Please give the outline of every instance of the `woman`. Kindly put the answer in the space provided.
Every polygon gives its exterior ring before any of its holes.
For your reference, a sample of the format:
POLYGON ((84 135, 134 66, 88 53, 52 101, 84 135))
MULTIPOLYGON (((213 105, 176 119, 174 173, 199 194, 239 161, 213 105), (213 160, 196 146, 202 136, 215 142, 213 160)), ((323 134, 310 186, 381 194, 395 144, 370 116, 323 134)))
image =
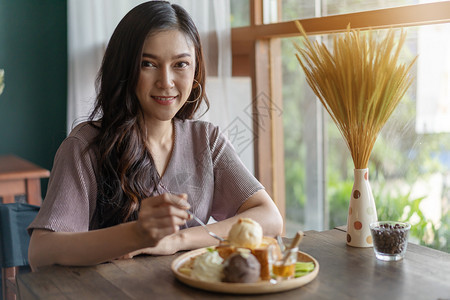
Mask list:
POLYGON ((208 226, 210 230, 225 237, 232 225, 241 217, 249 217, 260 223, 266 235, 273 236, 281 233, 282 221, 276 206, 260 184, 244 167, 231 145, 215 126, 206 122, 192 120, 194 114, 203 103, 210 106, 202 88, 205 82, 205 69, 199 36, 195 26, 187 12, 179 6, 160 1, 152 1, 137 6, 124 17, 115 30, 107 47, 97 81, 98 93, 95 108, 89 121, 76 126, 61 145, 56 154, 46 197, 38 215, 28 229, 32 233, 29 250, 29 261, 33 269, 52 264, 73 265, 92 265, 118 258, 129 257, 139 254, 169 255, 178 251, 210 246, 218 243, 191 219, 185 210, 190 210, 205 222, 212 216, 217 222, 208 226))

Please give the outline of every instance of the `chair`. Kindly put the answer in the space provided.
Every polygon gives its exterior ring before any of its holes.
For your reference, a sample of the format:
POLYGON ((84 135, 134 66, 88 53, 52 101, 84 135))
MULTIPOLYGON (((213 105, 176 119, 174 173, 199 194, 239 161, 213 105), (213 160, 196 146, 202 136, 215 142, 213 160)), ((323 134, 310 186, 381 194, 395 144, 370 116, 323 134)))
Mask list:
POLYGON ((26 229, 38 213, 40 207, 34 205, 23 203, 10 203, 6 204, 0 204, 0 260, 2 271, 2 291, 3 299, 16 299, 17 290, 16 285, 16 275, 18 274, 20 267, 28 266, 28 249, 30 237, 26 229))
POLYGON ((15 203, 15 196, 22 195, 26 195, 26 202, 30 204, 37 205, 41 205, 41 186, 40 179, 49 177, 50 172, 49 171, 19 157, 12 155, 0 155, 0 197, 3 203, 15 203))

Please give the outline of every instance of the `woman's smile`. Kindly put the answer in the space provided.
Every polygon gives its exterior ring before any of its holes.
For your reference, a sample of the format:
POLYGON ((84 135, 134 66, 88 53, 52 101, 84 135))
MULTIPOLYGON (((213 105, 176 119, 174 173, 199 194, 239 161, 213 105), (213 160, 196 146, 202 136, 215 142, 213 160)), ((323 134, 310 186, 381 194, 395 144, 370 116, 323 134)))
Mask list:
POLYGON ((179 96, 151 96, 158 104, 165 105, 170 105, 176 101, 178 97, 179 96))

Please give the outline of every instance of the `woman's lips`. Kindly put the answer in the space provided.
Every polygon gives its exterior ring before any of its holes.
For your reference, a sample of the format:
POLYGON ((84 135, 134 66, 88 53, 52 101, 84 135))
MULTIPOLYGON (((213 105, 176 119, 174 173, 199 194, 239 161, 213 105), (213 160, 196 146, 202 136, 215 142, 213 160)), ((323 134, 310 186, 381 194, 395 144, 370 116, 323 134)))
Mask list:
POLYGON ((176 100, 178 96, 152 96, 152 97, 158 104, 165 105, 169 105, 176 101, 176 100))

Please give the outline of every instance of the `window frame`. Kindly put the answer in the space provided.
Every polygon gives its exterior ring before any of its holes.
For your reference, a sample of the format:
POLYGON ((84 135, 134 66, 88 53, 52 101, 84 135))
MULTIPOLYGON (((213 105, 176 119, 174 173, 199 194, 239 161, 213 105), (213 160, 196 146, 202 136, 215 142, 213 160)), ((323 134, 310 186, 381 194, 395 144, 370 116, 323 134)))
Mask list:
MULTIPOLYGON (((278 147, 284 144, 282 116, 280 112, 283 106, 282 99, 281 61, 280 38, 300 36, 294 21, 290 21, 266 24, 263 23, 264 10, 264 0, 250 0, 250 25, 245 27, 232 28, 231 33, 232 55, 232 76, 251 76, 252 86, 253 129, 255 138, 254 148, 255 175, 265 187, 285 219, 285 212, 284 147, 278 147)), ((299 20, 308 35, 319 35, 336 33, 345 31, 349 23, 353 29, 367 30, 405 27, 435 24, 450 23, 450 1, 438 2, 412 5, 312 18, 299 20)), ((312 195, 324 198, 324 187, 325 177, 323 162, 323 141, 320 136, 322 128, 318 125, 315 129, 319 136, 316 142, 317 153, 319 162, 313 180, 319 183, 312 195)), ((325 213, 324 199, 319 199, 315 207, 309 208, 313 211, 321 210, 325 213)), ((320 220, 323 228, 327 222, 325 218, 320 220)), ((282 1, 277 1, 279 8, 282 1)), ((319 108, 317 113, 320 117, 319 108)))

